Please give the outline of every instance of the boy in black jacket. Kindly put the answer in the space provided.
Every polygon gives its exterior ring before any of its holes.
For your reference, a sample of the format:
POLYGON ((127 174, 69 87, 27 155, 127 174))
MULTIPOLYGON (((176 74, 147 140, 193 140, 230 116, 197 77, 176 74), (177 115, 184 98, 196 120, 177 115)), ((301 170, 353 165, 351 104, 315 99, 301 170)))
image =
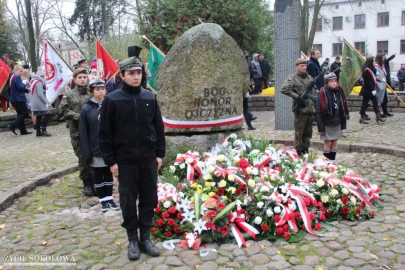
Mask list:
POLYGON ((160 168, 165 154, 165 138, 163 121, 155 95, 141 87, 142 71, 142 65, 138 58, 132 57, 119 62, 122 81, 123 80, 121 88, 111 93, 104 98, 101 108, 100 119, 99 142, 105 163, 109 166, 113 176, 119 179, 119 185, 120 203, 124 221, 122 225, 127 231, 129 241, 128 256, 130 260, 139 259, 141 250, 152 256, 159 256, 161 251, 150 241, 150 230, 154 213, 154 209, 157 205, 157 172, 160 168), (136 202, 139 196, 138 214, 136 202), (140 231, 140 240, 138 240, 138 227, 140 231))

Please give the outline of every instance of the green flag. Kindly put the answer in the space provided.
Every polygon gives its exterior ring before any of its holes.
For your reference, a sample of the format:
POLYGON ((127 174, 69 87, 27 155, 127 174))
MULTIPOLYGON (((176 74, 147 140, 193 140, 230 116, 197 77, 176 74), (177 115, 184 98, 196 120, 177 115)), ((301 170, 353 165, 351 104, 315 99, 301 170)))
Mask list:
POLYGON ((157 78, 159 68, 164 59, 165 56, 158 50, 152 45, 150 45, 149 55, 148 60, 148 68, 151 75, 150 80, 149 78, 148 83, 154 90, 158 91, 157 78))
POLYGON ((357 53, 357 51, 344 39, 343 57, 342 62, 342 66, 346 65, 342 68, 339 79, 339 83, 348 98, 355 84, 356 80, 360 77, 365 61, 363 57, 357 53), (345 64, 349 61, 348 58, 352 59, 349 64, 345 64))

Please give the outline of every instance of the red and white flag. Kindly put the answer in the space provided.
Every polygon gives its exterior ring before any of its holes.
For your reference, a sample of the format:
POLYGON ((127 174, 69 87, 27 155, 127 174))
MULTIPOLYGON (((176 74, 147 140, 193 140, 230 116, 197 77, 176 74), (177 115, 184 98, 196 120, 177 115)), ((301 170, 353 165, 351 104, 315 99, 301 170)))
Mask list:
POLYGON ((46 40, 44 40, 43 47, 44 47, 45 69, 45 75, 47 91, 46 92, 46 97, 48 101, 52 103, 58 97, 60 90, 64 88, 71 80, 73 76, 73 72, 69 65, 67 64, 61 56, 50 43, 46 40))
POLYGON ((96 41, 96 49, 97 67, 100 78, 109 80, 115 77, 115 76, 119 71, 119 67, 118 65, 105 49, 97 39, 96 41))
POLYGON ((4 62, 1 59, 0 62, 0 93, 1 93, 3 89, 6 84, 9 77, 9 75, 11 71, 10 67, 4 62))

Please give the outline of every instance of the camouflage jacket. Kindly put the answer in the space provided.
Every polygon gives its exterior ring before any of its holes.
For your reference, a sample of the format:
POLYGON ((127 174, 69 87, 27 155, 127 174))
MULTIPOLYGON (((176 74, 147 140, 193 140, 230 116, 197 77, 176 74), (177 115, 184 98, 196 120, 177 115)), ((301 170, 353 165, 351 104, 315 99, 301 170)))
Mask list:
POLYGON ((81 110, 83 106, 88 100, 92 96, 87 85, 83 87, 74 86, 76 87, 71 90, 66 92, 66 99, 62 99, 62 101, 59 110, 59 114, 61 117, 61 119, 68 120, 69 124, 70 132, 70 137, 78 137, 79 129, 79 119, 81 110))
MULTIPOLYGON (((298 102, 297 100, 300 95, 304 92, 308 84, 312 81, 312 77, 306 73, 304 74, 300 74, 297 72, 290 75, 285 81, 281 87, 281 93, 285 95, 289 96, 293 98, 293 103, 292 108, 294 108, 298 102)), ((299 114, 311 114, 315 113, 316 88, 313 88, 308 94, 305 100, 307 107, 299 107, 299 114)))

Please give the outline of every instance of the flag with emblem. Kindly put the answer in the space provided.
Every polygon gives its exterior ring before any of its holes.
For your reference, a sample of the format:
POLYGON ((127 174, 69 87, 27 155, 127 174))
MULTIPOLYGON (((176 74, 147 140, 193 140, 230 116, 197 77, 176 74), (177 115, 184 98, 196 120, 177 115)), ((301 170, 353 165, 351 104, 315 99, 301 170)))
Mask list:
POLYGON ((7 82, 9 77, 9 75, 11 71, 10 67, 4 62, 5 61, 0 60, 0 94, 3 90, 3 89, 7 82))
POLYGON ((58 96, 60 91, 70 82, 73 76, 73 72, 69 65, 65 62, 63 58, 46 38, 43 43, 45 64, 45 78, 47 90, 46 95, 47 100, 52 104, 58 96))
POLYGON ((358 80, 361 75, 365 60, 363 56, 346 40, 344 40, 344 44, 342 60, 342 67, 341 72, 339 78, 339 84, 344 91, 347 97, 349 96, 354 86, 356 81, 358 80), (349 61, 350 58, 350 63, 349 61))
POLYGON ((149 76, 151 76, 148 80, 148 86, 153 90, 158 91, 157 78, 159 68, 164 59, 165 55, 160 49, 153 44, 150 40, 145 37, 147 36, 141 36, 150 42, 150 46, 148 60, 148 69, 151 75, 149 76))
POLYGON ((115 77, 119 70, 120 69, 118 65, 110 55, 105 49, 100 42, 96 39, 96 51, 97 65, 97 69, 99 76, 102 79, 106 79, 108 83, 108 81, 115 77))

